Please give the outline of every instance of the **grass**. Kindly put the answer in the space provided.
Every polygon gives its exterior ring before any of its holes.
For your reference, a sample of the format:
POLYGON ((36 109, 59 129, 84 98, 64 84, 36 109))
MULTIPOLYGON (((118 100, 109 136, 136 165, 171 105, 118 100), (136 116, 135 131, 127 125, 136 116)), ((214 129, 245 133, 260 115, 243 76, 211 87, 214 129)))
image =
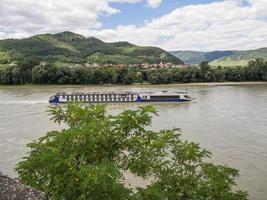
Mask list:
POLYGON ((228 57, 227 58, 215 60, 209 63, 212 66, 221 66, 226 67, 241 66, 246 66, 248 64, 249 60, 244 59, 238 60, 234 60, 228 57))
POLYGON ((0 64, 0 70, 1 70, 5 69, 9 67, 16 66, 16 64, 14 63, 10 63, 12 64, 0 64))

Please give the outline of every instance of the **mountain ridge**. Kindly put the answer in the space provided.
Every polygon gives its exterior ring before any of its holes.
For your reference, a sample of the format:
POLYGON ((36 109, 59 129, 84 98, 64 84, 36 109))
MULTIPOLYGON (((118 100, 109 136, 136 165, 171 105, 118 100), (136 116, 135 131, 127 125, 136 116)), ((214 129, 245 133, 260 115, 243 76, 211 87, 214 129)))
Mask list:
POLYGON ((168 52, 158 47, 146 46, 138 46, 127 42, 119 41, 121 42, 106 43, 95 37, 87 37, 71 32, 68 31, 54 34, 49 33, 37 35, 28 38, 20 39, 12 39, 0 40, 0 64, 25 58, 36 58, 45 61, 57 63, 83 63, 114 64, 134 64, 151 63, 151 64, 163 62, 165 63, 170 62, 174 64, 184 64, 181 60, 168 52))
POLYGON ((263 47, 261 48, 249 50, 225 50, 219 51, 221 50, 215 51, 171 51, 172 54, 178 57, 186 63, 189 64, 194 64, 192 65, 198 64, 202 61, 206 61, 210 62, 210 65, 215 66, 234 66, 238 65, 242 66, 247 65, 247 63, 251 60, 257 59, 258 58, 262 58, 267 60, 267 48, 263 47))

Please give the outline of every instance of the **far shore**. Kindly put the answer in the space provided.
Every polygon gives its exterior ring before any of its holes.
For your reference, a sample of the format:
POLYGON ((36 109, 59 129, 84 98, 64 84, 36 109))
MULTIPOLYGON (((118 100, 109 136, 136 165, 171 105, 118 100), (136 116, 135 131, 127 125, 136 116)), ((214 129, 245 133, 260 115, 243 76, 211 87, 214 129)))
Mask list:
POLYGON ((129 85, 117 84, 98 84, 78 85, 51 85, 41 84, 43 85, 35 84, 13 85, 0 85, 0 88, 4 88, 11 87, 9 88, 16 87, 26 88, 29 87, 60 87, 64 88, 71 87, 113 87, 111 86, 118 87, 124 87, 122 86, 131 87, 141 86, 146 87, 164 87, 162 86, 171 87, 175 87, 173 86, 180 87, 207 87, 222 86, 226 86, 253 85, 266 85, 267 87, 267 82, 259 81, 248 82, 244 81, 245 82, 208 82, 188 83, 178 83, 166 84, 162 84, 138 83, 134 83, 129 85))
POLYGON ((188 83, 172 84, 160 84, 163 85, 171 85, 188 86, 227 86, 244 85, 267 85, 267 82, 259 81, 261 82, 254 81, 252 82, 209 82, 193 83, 188 83))

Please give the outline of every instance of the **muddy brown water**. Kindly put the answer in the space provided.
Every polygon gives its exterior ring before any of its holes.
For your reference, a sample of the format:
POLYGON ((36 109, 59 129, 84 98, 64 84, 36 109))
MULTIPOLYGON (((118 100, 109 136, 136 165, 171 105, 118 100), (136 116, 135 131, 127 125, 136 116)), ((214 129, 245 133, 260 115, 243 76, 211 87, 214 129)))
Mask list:
MULTIPOLYGON (((152 104, 159 110, 159 116, 153 118, 153 129, 159 129, 176 127, 183 128, 183 139, 194 141, 200 143, 202 147, 206 148, 213 153, 213 161, 219 164, 226 164, 240 170, 240 177, 238 181, 239 188, 248 191, 250 195, 250 199, 261 200, 267 200, 267 84, 252 84, 250 85, 218 86, 193 86, 189 87, 189 91, 197 100, 196 102, 183 104, 175 103, 156 103, 152 104)), ((168 86, 165 85, 161 86, 12 86, 0 87, 0 172, 16 178, 16 174, 13 169, 16 163, 22 159, 26 154, 28 150, 25 145, 33 140, 38 138, 44 135, 46 131, 54 129, 59 129, 58 125, 50 121, 47 115, 48 98, 57 92, 62 91, 134 91, 136 92, 170 90, 183 90, 186 86, 172 85, 168 86)), ((125 104, 108 104, 108 111, 115 114, 127 109, 134 109, 143 104, 130 103, 125 104)), ((136 181, 135 178, 130 181, 136 181)))

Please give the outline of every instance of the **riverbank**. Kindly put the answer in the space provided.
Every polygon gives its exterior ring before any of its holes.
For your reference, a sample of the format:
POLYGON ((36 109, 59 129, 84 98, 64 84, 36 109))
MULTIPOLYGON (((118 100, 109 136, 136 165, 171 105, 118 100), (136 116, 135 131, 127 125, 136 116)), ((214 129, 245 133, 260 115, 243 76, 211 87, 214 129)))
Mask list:
MULTIPOLYGON (((166 85, 172 85, 187 86, 227 86, 244 85, 267 85, 267 82, 259 82, 253 81, 255 82, 209 82, 193 83, 189 83, 173 84, 166 84, 166 85)), ((165 85, 164 83, 160 85, 165 85)))
POLYGON ((46 200, 45 194, 42 192, 25 185, 18 182, 18 181, 7 176, 4 176, 0 171, 0 199, 12 200, 19 199, 32 200, 36 199, 41 200, 46 200))
POLYGON ((128 85, 120 84, 98 84, 78 85, 57 85, 53 84, 49 85, 43 84, 42 85, 38 84, 34 84, 14 85, 0 85, 0 88, 10 88, 14 87, 18 88, 18 87, 22 88, 33 87, 44 87, 44 86, 49 88, 52 87, 60 87, 64 88, 75 87, 117 87, 121 86, 124 87, 134 87, 138 86, 147 87, 164 87, 162 86, 171 87, 175 87, 173 86, 180 87, 188 87, 199 86, 203 87, 205 86, 209 87, 220 86, 225 86, 252 85, 267 85, 267 82, 259 81, 260 82, 255 81, 251 82, 208 82, 188 83, 182 83, 162 84, 158 84, 142 83, 144 84, 136 83, 128 85))

